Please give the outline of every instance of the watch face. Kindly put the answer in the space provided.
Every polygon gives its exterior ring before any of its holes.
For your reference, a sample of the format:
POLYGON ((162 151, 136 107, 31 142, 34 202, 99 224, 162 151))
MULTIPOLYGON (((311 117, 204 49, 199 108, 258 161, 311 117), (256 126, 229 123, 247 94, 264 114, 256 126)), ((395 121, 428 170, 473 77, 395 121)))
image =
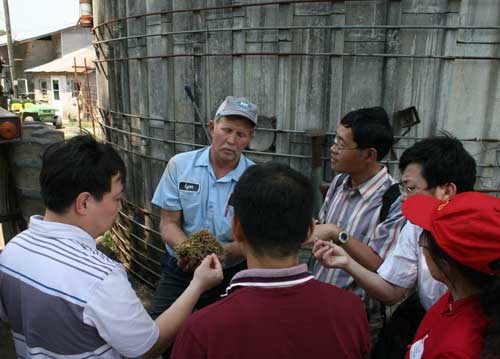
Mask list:
POLYGON ((343 243, 347 242, 348 238, 348 234, 346 232, 342 232, 340 233, 339 234, 339 240, 342 244, 343 243))

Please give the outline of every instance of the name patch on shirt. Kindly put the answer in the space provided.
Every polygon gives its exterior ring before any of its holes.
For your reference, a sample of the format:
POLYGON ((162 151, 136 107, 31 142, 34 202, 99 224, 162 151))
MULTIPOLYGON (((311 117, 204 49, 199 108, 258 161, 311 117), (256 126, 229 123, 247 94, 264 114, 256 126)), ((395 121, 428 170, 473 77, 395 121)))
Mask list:
POLYGON ((200 185, 196 183, 184 182, 180 182, 179 185, 179 190, 189 192, 198 192, 200 188, 200 185))

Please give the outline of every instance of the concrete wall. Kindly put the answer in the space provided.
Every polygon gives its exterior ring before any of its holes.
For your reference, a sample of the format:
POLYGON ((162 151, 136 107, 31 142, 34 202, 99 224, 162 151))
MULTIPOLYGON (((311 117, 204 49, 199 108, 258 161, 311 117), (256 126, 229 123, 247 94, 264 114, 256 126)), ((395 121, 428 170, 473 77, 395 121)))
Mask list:
MULTIPOLYGON (((310 156, 310 141, 301 131, 319 127, 331 133, 343 115, 355 108, 382 105, 391 113, 410 106, 416 106, 422 122, 407 134, 411 137, 422 138, 444 130, 464 139, 485 138, 500 139, 500 112, 498 82, 499 60, 472 59, 472 57, 498 57, 500 30, 500 2, 472 0, 404 0, 400 1, 339 1, 320 3, 241 7, 204 11, 169 13, 117 22, 98 30, 99 39, 138 36, 129 40, 111 42, 97 49, 101 59, 152 56, 166 57, 103 63, 98 78, 102 105, 110 110, 138 115, 135 123, 115 115, 112 119, 154 138, 204 144, 200 126, 167 121, 193 121, 193 109, 183 90, 184 83, 191 84, 204 121, 210 117, 226 95, 244 95, 259 104, 262 115, 276 118, 276 127, 300 133, 278 133, 273 153, 310 156), (341 28, 345 26, 381 26, 393 24, 393 28, 341 28), (146 37, 140 35, 178 32, 170 35, 146 37), (490 26, 494 29, 467 29, 467 27, 490 26), (180 33, 191 30, 202 30, 196 33, 180 33), (257 29, 277 26, 281 29, 257 29), (256 52, 261 55, 237 55, 256 52)), ((95 24, 115 18, 146 13, 231 5, 229 1, 176 1, 154 0, 140 2, 98 1, 95 5, 95 24)), ((466 146, 481 164, 478 186, 495 188, 500 184, 495 143, 466 141, 466 146)), ((139 141, 151 156, 165 161, 175 152, 187 150, 194 147, 159 141, 139 141)), ((309 159, 277 156, 254 156, 258 160, 280 158, 306 173, 310 171, 309 159)), ((153 162, 153 181, 157 180, 163 163, 153 162)), ((413 143, 412 139, 400 142, 400 151, 413 143)), ((325 179, 331 178, 325 158, 325 179)), ((323 156, 328 155, 326 142, 323 156)), ((240 1, 251 5, 254 1, 240 1)))
POLYGON ((89 29, 80 27, 76 27, 63 31, 61 34, 61 51, 63 56, 69 53, 91 45, 92 39, 92 35, 89 29))
MULTIPOLYGON (((49 62, 66 54, 91 45, 92 36, 88 28, 74 27, 46 37, 46 38, 15 44, 14 49, 16 64, 16 73, 18 78, 28 79, 30 92, 34 89, 33 74, 25 74, 24 70, 38 66, 49 62)), ((7 46, 0 46, 0 54, 4 59, 8 63, 7 46)), ((9 70, 5 70, 3 76, 10 78, 9 74, 5 74, 9 70)))
MULTIPOLYGON (((336 1, 250 6, 267 0, 150 0, 144 1, 94 0, 94 23, 98 25, 108 20, 133 17, 96 28, 96 41, 130 37, 97 46, 99 63, 97 78, 101 110, 104 115, 107 139, 120 150, 128 168, 127 198, 132 204, 124 210, 133 218, 154 219, 153 228, 157 228, 157 209, 151 207, 150 199, 167 161, 173 154, 206 145, 206 141, 191 104, 184 91, 184 84, 191 84, 203 120, 210 118, 221 101, 228 95, 245 96, 259 105, 262 115, 275 119, 276 137, 274 144, 263 153, 249 151, 248 155, 257 162, 275 160, 288 163, 308 176, 311 172, 311 139, 305 135, 304 130, 320 128, 328 132, 322 147, 322 177, 326 182, 332 178, 328 159, 334 131, 341 117, 355 108, 383 105, 390 114, 413 105, 417 108, 421 123, 411 129, 399 143, 387 163, 394 176, 399 176, 395 163, 402 151, 419 139, 447 130, 461 139, 478 163, 477 189, 500 190, 500 91, 499 87, 500 1, 466 0, 410 0, 336 1), (152 16, 133 15, 162 12, 152 16), (219 7, 213 10, 199 10, 208 7, 219 7)), ((123 221, 142 238, 149 238, 150 232, 138 229, 131 220, 123 221)), ((257 130, 257 136, 270 133, 257 130)))
MULTIPOLYGON (((57 51, 55 51, 57 45, 55 39, 61 36, 57 34, 48 39, 41 39, 19 44, 19 43, 14 46, 14 55, 16 67, 16 75, 18 79, 27 79, 28 83, 29 91, 32 92, 34 87, 33 78, 32 74, 23 72, 27 69, 41 65, 51 61, 57 58, 57 51)), ((4 62, 8 63, 8 59, 7 46, 2 46, 0 49, 0 56, 4 57, 4 62)), ((5 68, 2 74, 3 77, 7 77, 10 82, 10 73, 7 67, 5 68)))

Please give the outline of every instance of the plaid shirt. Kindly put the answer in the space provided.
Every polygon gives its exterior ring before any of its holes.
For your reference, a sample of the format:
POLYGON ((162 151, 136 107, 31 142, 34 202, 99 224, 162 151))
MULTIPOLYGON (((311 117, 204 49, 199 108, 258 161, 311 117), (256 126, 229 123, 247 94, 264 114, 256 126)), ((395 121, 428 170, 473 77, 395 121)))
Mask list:
MULTIPOLYGON (((387 217, 383 222, 379 222, 383 194, 390 186, 396 182, 388 173, 385 166, 374 176, 353 190, 350 186, 350 175, 337 175, 331 184, 320 212, 320 223, 334 223, 353 237, 370 246, 381 258, 385 258, 389 252, 393 249, 400 231, 406 221, 401 212, 401 203, 398 199, 392 203, 387 217)), ((376 312, 380 313, 380 305, 368 300, 363 289, 356 284, 348 273, 340 269, 329 269, 316 262, 313 269, 316 278, 322 282, 329 283, 354 292, 359 295, 366 305, 370 319, 372 313, 376 312)))

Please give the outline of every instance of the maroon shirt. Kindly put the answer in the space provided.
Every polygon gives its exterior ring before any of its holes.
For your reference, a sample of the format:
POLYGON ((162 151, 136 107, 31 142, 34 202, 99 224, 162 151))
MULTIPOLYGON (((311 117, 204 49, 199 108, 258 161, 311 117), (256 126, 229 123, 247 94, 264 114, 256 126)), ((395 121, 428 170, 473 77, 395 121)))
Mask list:
POLYGON ((369 331, 364 307, 356 295, 328 284, 315 280, 304 265, 278 270, 253 269, 240 272, 234 277, 228 290, 229 296, 195 313, 190 317, 177 337, 172 355, 173 359, 190 358, 242 358, 319 358, 323 357, 350 358, 367 358, 369 351, 369 331))
POLYGON ((409 347, 408 351, 405 358, 418 359, 436 358, 473 359, 479 359, 483 341, 483 335, 487 325, 488 321, 481 308, 478 295, 470 296, 460 300, 454 301, 450 292, 448 291, 429 309, 422 321, 418 329, 413 342, 409 347))

